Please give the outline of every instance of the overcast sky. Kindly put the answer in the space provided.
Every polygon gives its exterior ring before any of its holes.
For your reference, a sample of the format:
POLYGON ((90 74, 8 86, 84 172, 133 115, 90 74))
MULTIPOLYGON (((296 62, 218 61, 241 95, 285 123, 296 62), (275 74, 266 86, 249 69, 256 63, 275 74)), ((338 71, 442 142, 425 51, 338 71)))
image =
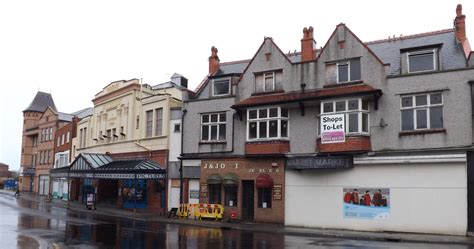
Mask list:
POLYGON ((466 16, 467 35, 474 40, 474 1, 461 0, 427 1, 280 1, 103 1, 63 1, 0 1, 0 161, 10 165, 12 169, 19 169, 22 132, 22 112, 30 103, 38 90, 52 93, 58 111, 70 113, 92 105, 93 96, 109 83, 116 80, 136 78, 143 78, 144 82, 152 85, 167 81, 175 71, 189 78, 189 87, 193 90, 207 73, 211 45, 218 48, 221 62, 251 58, 261 44, 265 36, 270 36, 284 52, 299 50, 303 27, 312 25, 318 48, 324 45, 337 24, 343 22, 363 41, 383 39, 393 35, 407 35, 449 28, 453 26, 456 4, 463 3, 463 12, 466 16))

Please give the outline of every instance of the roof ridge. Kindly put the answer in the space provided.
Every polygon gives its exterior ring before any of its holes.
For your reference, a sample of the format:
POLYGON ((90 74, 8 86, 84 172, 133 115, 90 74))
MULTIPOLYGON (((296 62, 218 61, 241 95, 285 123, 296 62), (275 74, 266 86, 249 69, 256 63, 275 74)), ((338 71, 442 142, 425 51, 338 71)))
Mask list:
POLYGON ((363 42, 367 45, 371 45, 374 44, 387 42, 400 40, 417 38, 427 36, 452 32, 454 31, 454 28, 448 28, 450 29, 445 29, 433 31, 426 32, 403 36, 392 38, 375 40, 366 42, 363 42))

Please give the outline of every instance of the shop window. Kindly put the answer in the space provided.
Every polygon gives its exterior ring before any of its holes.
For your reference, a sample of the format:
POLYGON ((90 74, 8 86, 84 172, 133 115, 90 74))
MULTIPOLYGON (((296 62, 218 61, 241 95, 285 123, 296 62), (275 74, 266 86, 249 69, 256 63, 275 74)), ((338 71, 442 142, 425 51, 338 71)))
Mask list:
POLYGON ((208 185, 209 197, 209 203, 212 204, 220 204, 221 202, 221 184, 210 184, 208 185))
POLYGON ((223 189, 225 189, 225 206, 228 206, 233 207, 237 206, 237 199, 238 187, 236 186, 227 186, 223 189))
POLYGON ((226 141, 226 113, 213 113, 211 114, 203 114, 201 117, 201 141, 226 141))
POLYGON ((271 208, 272 206, 272 188, 268 187, 264 188, 258 188, 258 207, 261 208, 271 208))
POLYGON ((289 116, 288 109, 277 107, 272 108, 252 109, 247 111, 247 141, 258 140, 264 140, 287 139, 289 130, 288 128, 289 122, 289 116))
POLYGON ((401 130, 404 131, 416 130, 433 129, 443 128, 443 106, 442 93, 430 93, 432 94, 427 94, 407 96, 401 96, 401 130))
POLYGON ((362 99, 358 99, 340 100, 334 101, 322 102, 321 106, 321 110, 320 121, 325 115, 341 114, 345 114, 345 132, 349 134, 369 134, 369 105, 368 100, 362 99))

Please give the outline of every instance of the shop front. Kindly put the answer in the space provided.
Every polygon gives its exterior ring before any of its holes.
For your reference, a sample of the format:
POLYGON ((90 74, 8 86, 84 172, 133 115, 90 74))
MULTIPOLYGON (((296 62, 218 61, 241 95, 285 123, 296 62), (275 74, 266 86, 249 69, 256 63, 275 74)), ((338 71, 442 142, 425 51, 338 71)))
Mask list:
POLYGON ((201 165, 200 192, 200 204, 220 204, 224 206, 224 220, 227 220, 236 215, 238 220, 242 220, 273 223, 284 223, 284 158, 224 158, 222 159, 203 159, 201 165))

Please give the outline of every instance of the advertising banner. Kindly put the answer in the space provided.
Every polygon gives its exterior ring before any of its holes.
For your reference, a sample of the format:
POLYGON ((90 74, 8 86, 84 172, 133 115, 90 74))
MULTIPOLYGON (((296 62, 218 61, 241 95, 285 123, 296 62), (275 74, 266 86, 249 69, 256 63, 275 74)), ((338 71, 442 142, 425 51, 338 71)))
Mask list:
POLYGON ((321 116, 321 127, 320 125, 321 142, 323 144, 332 143, 336 143, 345 142, 345 114, 334 114, 332 115, 327 115, 321 116))
POLYGON ((390 189, 386 188, 343 188, 343 218, 358 219, 381 220, 390 219, 390 189))

